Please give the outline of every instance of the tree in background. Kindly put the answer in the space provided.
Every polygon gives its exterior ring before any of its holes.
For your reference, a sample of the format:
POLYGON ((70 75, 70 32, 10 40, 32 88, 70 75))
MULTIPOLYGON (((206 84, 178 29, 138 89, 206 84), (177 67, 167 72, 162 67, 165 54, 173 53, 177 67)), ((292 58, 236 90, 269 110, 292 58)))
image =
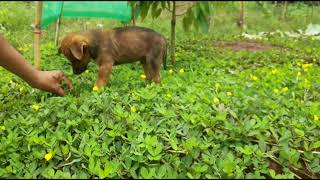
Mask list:
POLYGON ((193 27, 198 31, 200 30, 208 33, 210 20, 209 17, 211 14, 212 10, 210 2, 202 1, 203 2, 193 1, 191 2, 191 6, 186 9, 186 11, 180 14, 177 14, 177 1, 147 1, 143 2, 137 1, 131 1, 130 4, 133 7, 140 10, 141 19, 144 20, 149 13, 154 19, 159 17, 163 11, 168 10, 171 14, 171 32, 170 55, 171 59, 174 66, 176 62, 175 57, 175 47, 176 25, 176 21, 178 16, 184 17, 182 19, 183 30, 188 31, 193 27))

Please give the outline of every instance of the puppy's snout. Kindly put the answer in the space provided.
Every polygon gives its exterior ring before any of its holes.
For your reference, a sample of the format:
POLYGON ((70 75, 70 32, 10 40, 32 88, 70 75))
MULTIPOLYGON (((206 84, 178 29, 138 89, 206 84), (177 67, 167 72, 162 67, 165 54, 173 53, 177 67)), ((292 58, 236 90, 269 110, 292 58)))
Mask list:
POLYGON ((81 74, 82 72, 81 71, 73 70, 73 73, 77 75, 81 74))
POLYGON ((85 66, 81 68, 73 68, 73 72, 74 74, 78 75, 84 72, 87 68, 87 66, 85 66))

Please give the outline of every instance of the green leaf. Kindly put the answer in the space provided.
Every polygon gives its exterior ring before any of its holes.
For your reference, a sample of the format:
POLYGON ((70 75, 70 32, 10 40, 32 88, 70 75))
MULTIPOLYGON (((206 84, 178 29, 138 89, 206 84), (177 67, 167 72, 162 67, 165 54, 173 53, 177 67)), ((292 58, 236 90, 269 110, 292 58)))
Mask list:
POLYGON ((54 177, 55 173, 54 169, 50 168, 48 171, 48 175, 51 177, 54 177))
POLYGON ((101 170, 101 166, 100 168, 101 165, 100 160, 99 158, 96 162, 96 164, 94 168, 95 175, 96 174, 101 170))
POLYGON ((61 149, 63 154, 66 155, 70 152, 69 151, 68 145, 61 145, 61 149))
POLYGON ((161 3, 161 8, 164 9, 165 9, 166 5, 166 1, 160 1, 161 3))
POLYGON ((90 173, 95 174, 95 163, 94 158, 90 157, 89 160, 89 166, 88 166, 90 173))
POLYGON ((125 158, 125 167, 127 170, 131 168, 132 162, 131 158, 125 158))
POLYGON ((88 155, 86 156, 90 157, 92 152, 91 150, 91 147, 88 145, 86 145, 84 149, 85 155, 88 155))
POLYGON ((148 172, 147 168, 143 167, 142 167, 140 171, 140 175, 141 174, 143 178, 151 178, 151 177, 148 172))
POLYGON ((185 145, 187 149, 187 150, 192 151, 193 147, 197 146, 198 142, 197 144, 197 139, 195 137, 191 137, 189 140, 188 138, 185 144, 185 145))
POLYGON ((229 153, 228 153, 226 158, 222 161, 222 168, 225 173, 229 176, 232 175, 236 168, 236 163, 235 163, 233 154, 229 153))
POLYGON ((187 174, 188 178, 192 179, 196 179, 192 176, 192 174, 188 172, 187 174))
POLYGON ((149 171, 149 176, 151 177, 155 177, 156 175, 155 170, 156 172, 155 168, 150 168, 149 171))
POLYGON ((216 118, 218 119, 216 120, 225 121, 227 116, 227 112, 217 112, 216 118))
POLYGON ((317 141, 313 143, 312 146, 315 150, 316 149, 320 147, 320 141, 317 141))
POLYGON ((246 144, 244 148, 240 148, 240 150, 243 154, 250 155, 253 153, 253 152, 249 146, 247 145, 246 144))
POLYGON ((274 170, 273 169, 269 169, 270 176, 273 178, 277 177, 276 176, 276 174, 274 170))
POLYGON ((304 135, 304 131, 303 131, 299 129, 295 128, 294 130, 297 135, 301 137, 305 136, 304 135))
POLYGON ((157 144, 154 152, 154 155, 157 155, 161 153, 162 151, 162 146, 158 144, 158 146, 157 144))
POLYGON ((163 178, 165 176, 167 167, 165 166, 167 165, 163 165, 161 166, 160 166, 157 176, 157 178, 163 178))
POLYGON ((176 139, 170 139, 170 141, 169 141, 171 146, 174 150, 178 150, 178 147, 176 143, 176 139))
POLYGON ((143 5, 139 7, 141 7, 141 18, 143 21, 146 17, 148 13, 149 9, 151 5, 151 3, 147 1, 147 2, 140 3, 143 5))
POLYGON ((160 15, 161 11, 161 8, 158 9, 159 2, 158 1, 154 1, 152 4, 151 10, 152 16, 152 18, 156 18, 160 15))

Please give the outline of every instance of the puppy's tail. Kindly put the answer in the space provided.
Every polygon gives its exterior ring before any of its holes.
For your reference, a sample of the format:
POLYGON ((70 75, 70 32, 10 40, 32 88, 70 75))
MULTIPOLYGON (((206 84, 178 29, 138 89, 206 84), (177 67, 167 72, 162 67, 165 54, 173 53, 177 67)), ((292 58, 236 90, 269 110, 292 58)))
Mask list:
POLYGON ((165 45, 163 55, 163 62, 164 70, 167 70, 167 66, 166 62, 167 56, 167 42, 165 38, 164 37, 165 45))

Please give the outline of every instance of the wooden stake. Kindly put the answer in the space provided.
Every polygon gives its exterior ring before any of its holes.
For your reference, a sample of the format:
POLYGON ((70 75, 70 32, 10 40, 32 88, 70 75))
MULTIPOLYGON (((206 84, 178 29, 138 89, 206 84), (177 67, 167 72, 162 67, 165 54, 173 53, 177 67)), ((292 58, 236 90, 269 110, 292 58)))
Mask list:
POLYGON ((59 38, 60 30, 61 22, 61 18, 63 10, 64 1, 62 1, 61 9, 58 19, 57 18, 56 28, 55 41, 55 45, 58 46, 59 38))
POLYGON ((37 4, 36 10, 35 27, 34 34, 35 32, 34 47, 35 68, 39 70, 41 69, 40 66, 40 60, 41 56, 40 52, 41 34, 41 29, 40 24, 41 26, 42 9, 42 1, 38 1, 37 4))

